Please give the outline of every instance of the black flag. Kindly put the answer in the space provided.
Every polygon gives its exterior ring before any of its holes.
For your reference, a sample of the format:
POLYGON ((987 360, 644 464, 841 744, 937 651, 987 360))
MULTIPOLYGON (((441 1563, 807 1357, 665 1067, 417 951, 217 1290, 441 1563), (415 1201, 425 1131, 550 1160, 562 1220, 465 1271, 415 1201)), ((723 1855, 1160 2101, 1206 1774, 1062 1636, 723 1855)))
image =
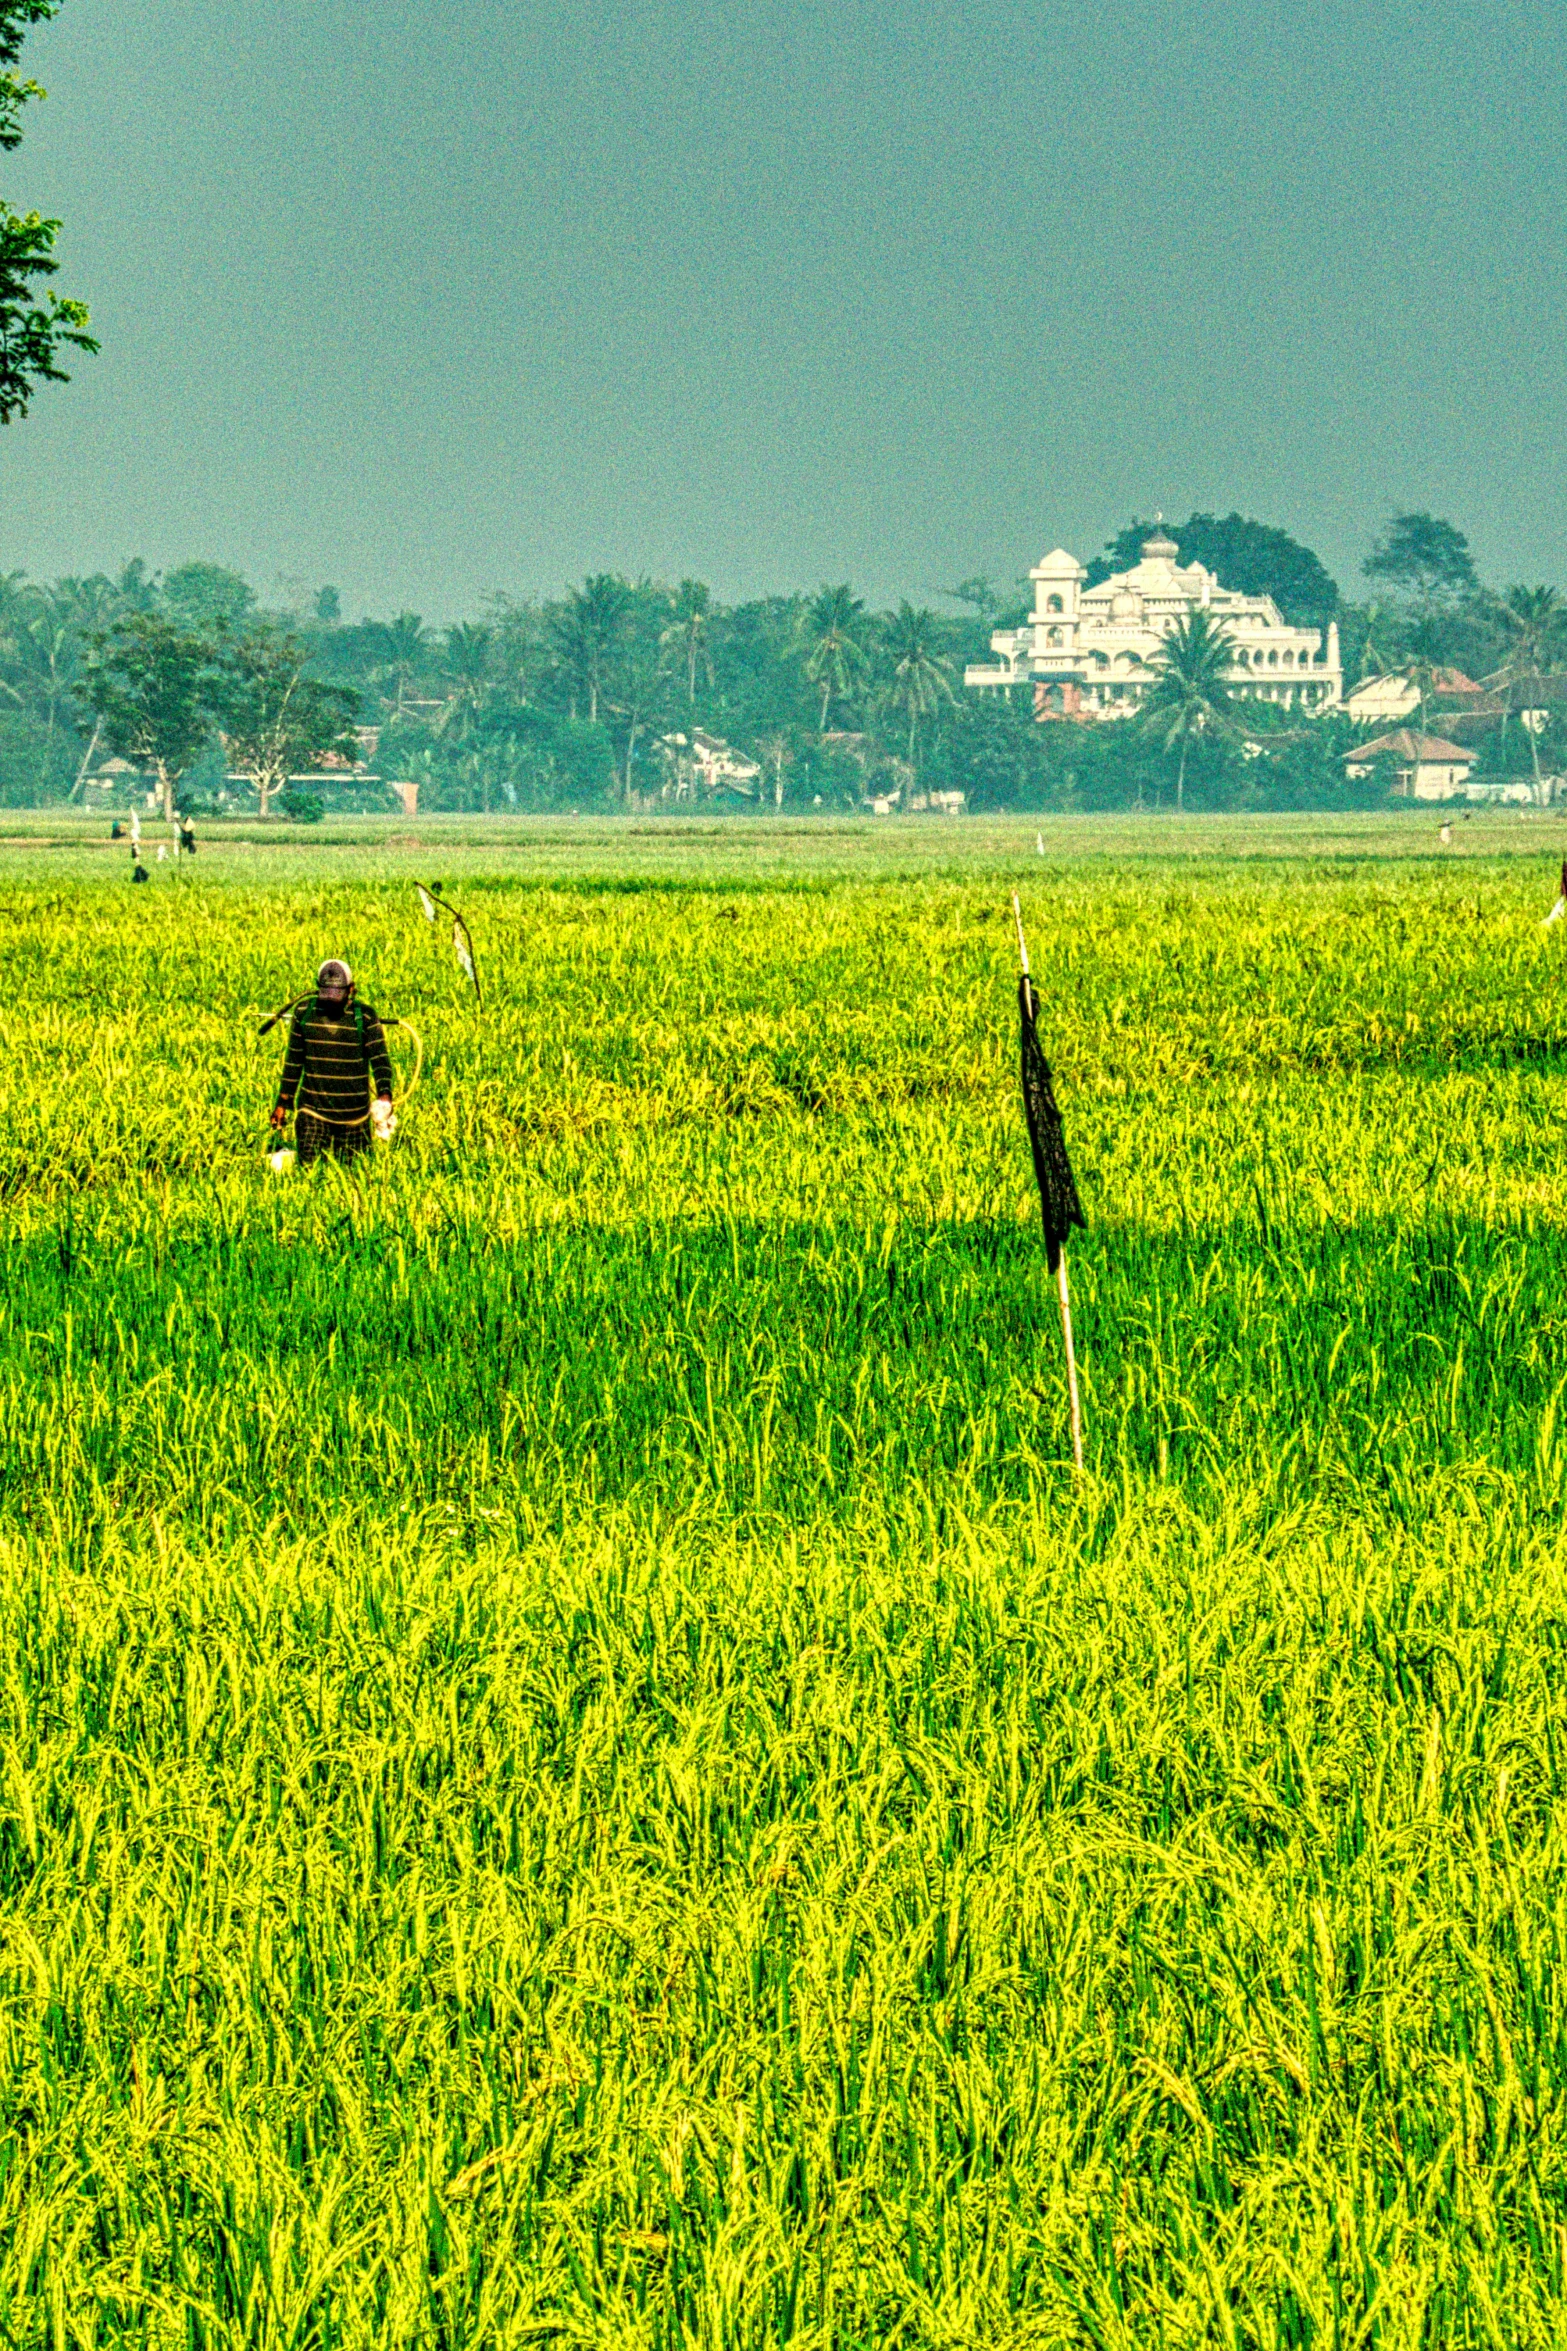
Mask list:
POLYGON ((1051 1075, 1036 1033, 1037 1002, 1027 973, 1019 979, 1022 1088, 1051 1272, 1056 1272, 1070 1229, 1087 1225, 1064 1141, 1062 1119, 1053 1094, 1051 1075))

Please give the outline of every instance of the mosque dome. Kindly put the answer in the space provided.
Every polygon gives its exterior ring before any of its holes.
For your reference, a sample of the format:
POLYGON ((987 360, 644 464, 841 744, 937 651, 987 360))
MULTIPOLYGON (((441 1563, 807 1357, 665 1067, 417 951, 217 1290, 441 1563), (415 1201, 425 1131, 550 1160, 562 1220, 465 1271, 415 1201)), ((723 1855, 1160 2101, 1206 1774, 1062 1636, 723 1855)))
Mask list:
POLYGON ((1142 543, 1141 553, 1144 560, 1164 559, 1173 563, 1179 555, 1178 544, 1166 535, 1162 529, 1156 529, 1152 535, 1142 543))

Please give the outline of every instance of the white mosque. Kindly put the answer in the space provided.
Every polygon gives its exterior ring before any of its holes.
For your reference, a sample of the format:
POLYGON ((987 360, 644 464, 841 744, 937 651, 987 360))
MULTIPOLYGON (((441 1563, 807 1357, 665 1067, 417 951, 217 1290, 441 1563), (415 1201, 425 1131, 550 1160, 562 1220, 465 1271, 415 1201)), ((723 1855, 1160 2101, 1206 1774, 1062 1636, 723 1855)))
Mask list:
POLYGON ((1023 628, 997 632, 990 639, 998 664, 968 666, 964 683, 982 689, 1032 688, 1036 713, 1092 720, 1132 716, 1156 680, 1154 660, 1163 639, 1196 608, 1210 613, 1232 644, 1229 686, 1236 695, 1319 712, 1340 704, 1342 669, 1336 623, 1323 631, 1287 625, 1271 598, 1227 590, 1200 562, 1182 567, 1176 542, 1158 531, 1143 544, 1138 564, 1084 591, 1085 568, 1059 547, 1031 570, 1035 605, 1023 628))

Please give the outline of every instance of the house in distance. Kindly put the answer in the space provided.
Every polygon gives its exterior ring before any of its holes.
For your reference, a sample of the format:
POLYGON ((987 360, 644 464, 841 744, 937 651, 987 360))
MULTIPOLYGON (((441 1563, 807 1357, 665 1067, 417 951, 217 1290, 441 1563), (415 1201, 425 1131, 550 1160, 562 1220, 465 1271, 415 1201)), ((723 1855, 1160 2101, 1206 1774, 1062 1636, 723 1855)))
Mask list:
POLYGON ((1287 624, 1271 597, 1228 590, 1200 562, 1182 567, 1177 543, 1157 530, 1142 546, 1140 563, 1085 591, 1086 569, 1060 547, 1032 569, 1034 608, 1022 629, 997 631, 990 640, 998 662, 968 666, 965 685, 982 690, 1032 689, 1036 714, 1090 721, 1123 719, 1134 714, 1156 682, 1154 662, 1163 640, 1196 609, 1208 613, 1234 646, 1228 681, 1234 695, 1319 713, 1340 704, 1343 678, 1337 626, 1331 622, 1326 631, 1287 624))
MULTIPOLYGON (((1407 719, 1420 708, 1421 693, 1412 673, 1407 670, 1380 672, 1363 678, 1344 699, 1345 715, 1365 724, 1388 726, 1407 719)), ((1454 667, 1437 667, 1431 672, 1430 693, 1454 710, 1481 712, 1487 707, 1487 689, 1454 667)))
POLYGON ((725 740, 696 727, 689 733, 671 733, 658 738, 667 776, 663 795, 677 802, 703 796, 754 799, 759 796, 762 767, 725 740))
POLYGON ((1404 728, 1362 744, 1345 756, 1346 775, 1359 779, 1373 774, 1385 764, 1393 772, 1392 795, 1420 800, 1441 800, 1464 796, 1475 761, 1474 752, 1440 737, 1404 728))

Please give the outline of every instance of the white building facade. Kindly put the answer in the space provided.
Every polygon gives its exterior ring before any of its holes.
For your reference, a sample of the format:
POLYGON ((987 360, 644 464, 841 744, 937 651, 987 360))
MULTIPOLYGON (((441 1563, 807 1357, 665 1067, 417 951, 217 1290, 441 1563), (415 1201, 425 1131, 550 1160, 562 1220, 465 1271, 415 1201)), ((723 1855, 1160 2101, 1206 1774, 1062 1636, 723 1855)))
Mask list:
POLYGON ((990 641, 998 662, 965 669, 966 686, 992 690, 1032 689, 1036 713, 1104 721, 1132 716, 1157 682, 1156 658, 1164 639, 1196 609, 1206 612, 1232 643, 1228 682, 1234 695, 1317 713, 1337 706, 1342 698, 1342 668, 1336 623, 1323 631, 1286 624, 1271 598, 1227 590, 1202 564, 1180 565, 1178 544, 1158 532, 1143 544, 1140 563, 1086 591, 1084 566, 1059 547, 1031 570, 1035 603, 1023 628, 995 633, 990 641))

